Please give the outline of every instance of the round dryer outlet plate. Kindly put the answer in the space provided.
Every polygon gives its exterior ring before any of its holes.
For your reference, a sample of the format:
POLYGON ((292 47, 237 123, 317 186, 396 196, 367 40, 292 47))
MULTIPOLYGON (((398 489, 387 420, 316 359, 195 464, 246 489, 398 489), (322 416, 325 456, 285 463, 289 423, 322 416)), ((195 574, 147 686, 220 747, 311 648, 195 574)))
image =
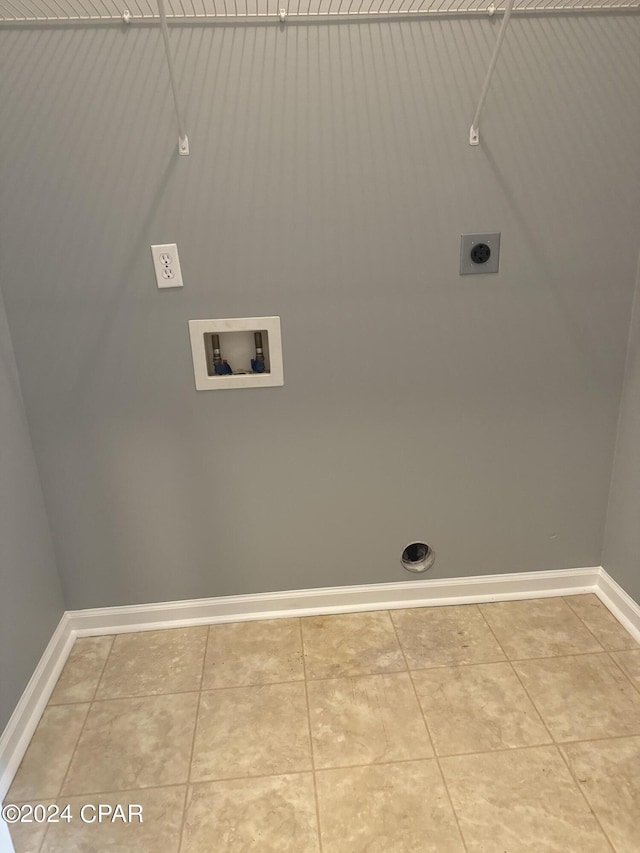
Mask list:
POLYGON ((460 275, 498 273, 499 269, 500 239, 501 235, 498 231, 497 233, 472 234, 461 235, 460 268, 460 275))

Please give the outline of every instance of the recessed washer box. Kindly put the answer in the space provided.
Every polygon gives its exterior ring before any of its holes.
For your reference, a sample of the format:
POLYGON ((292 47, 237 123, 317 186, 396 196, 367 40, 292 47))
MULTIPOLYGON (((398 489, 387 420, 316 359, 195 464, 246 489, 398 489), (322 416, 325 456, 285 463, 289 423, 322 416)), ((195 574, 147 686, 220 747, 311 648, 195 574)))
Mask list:
POLYGON ((280 386, 284 385, 280 320, 278 316, 265 317, 190 320, 189 324, 195 383, 197 391, 280 386), (252 373, 251 360, 255 358, 255 332, 261 332, 265 369, 262 373, 252 373), (222 359, 227 361, 233 372, 227 375, 216 375, 213 358, 214 336, 216 334, 222 359))

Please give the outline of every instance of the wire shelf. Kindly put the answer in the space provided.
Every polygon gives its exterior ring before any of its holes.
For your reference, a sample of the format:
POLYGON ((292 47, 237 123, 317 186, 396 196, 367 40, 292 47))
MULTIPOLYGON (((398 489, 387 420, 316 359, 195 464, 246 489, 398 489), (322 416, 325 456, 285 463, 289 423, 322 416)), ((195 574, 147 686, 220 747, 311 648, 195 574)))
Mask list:
MULTIPOLYGON (((240 21, 285 21, 289 19, 329 19, 475 16, 499 14, 505 9, 503 4, 489 5, 486 0, 166 0, 167 19, 173 22, 240 21)), ((156 0, 0 0, 0 24, 41 23, 156 23, 160 20, 156 0)), ((535 15, 624 11, 640 11, 640 0, 515 0, 513 14, 535 15)))

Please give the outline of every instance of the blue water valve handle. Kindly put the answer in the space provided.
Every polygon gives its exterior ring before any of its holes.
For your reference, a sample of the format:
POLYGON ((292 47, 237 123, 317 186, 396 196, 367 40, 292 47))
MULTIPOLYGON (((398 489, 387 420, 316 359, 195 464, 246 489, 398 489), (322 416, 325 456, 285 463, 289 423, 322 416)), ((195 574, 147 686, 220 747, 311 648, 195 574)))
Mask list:
POLYGON ((265 373, 265 364, 264 360, 251 359, 251 365, 253 373, 265 373))
POLYGON ((232 374, 232 369, 226 360, 225 360, 215 365, 215 375, 228 375, 232 374))

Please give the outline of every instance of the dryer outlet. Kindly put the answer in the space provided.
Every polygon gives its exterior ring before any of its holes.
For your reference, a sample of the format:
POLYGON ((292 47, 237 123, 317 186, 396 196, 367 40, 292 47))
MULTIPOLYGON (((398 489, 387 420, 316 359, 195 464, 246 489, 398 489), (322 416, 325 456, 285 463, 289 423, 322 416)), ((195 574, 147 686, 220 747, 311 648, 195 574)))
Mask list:
POLYGON ((499 231, 494 233, 472 234, 461 235, 460 265, 460 275, 498 273, 499 269, 500 241, 501 235, 499 231))

